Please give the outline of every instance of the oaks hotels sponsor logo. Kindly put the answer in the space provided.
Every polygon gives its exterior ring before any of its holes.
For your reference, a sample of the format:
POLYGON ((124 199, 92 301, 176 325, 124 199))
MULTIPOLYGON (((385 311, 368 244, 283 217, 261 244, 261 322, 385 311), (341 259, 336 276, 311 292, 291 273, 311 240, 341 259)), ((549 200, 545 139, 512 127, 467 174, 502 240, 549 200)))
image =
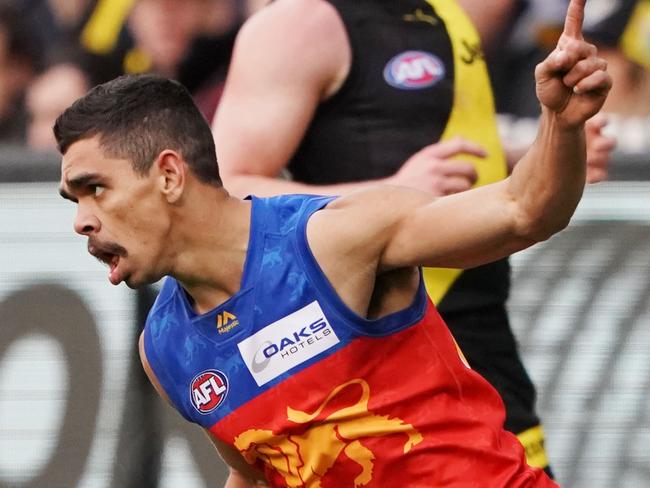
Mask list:
POLYGON ((396 88, 408 90, 412 90, 428 88, 444 78, 446 72, 444 64, 438 57, 430 53, 423 51, 406 51, 392 58, 385 67, 383 73, 385 81, 390 85, 396 88))
POLYGON ((316 300, 305 307, 267 326, 238 344, 241 356, 259 387, 296 366, 312 358, 340 342, 316 300))

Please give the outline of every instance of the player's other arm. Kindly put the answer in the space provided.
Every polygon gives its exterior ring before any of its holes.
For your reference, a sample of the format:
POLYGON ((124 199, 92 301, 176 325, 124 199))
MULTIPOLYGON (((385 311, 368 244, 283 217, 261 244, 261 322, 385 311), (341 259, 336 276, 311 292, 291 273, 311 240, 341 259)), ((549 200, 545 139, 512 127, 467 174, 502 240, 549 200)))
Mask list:
MULTIPOLYGON (((265 481, 262 474, 246 463, 239 453, 229 446, 220 441, 207 430, 204 430, 213 444, 217 449, 220 455, 229 468, 230 472, 224 488, 263 488, 268 486, 265 481)), ((168 404, 172 405, 149 363, 144 346, 144 332, 139 337, 139 354, 143 368, 149 380, 157 392, 168 404)))

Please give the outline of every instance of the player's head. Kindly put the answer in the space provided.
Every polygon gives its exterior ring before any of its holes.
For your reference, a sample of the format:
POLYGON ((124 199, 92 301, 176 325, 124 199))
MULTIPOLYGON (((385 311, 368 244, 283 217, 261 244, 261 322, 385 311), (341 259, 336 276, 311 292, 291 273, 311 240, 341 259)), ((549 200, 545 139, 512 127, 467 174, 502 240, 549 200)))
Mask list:
POLYGON ((214 195, 223 193, 218 172, 213 140, 209 126, 196 107, 187 91, 178 83, 157 76, 146 75, 122 77, 95 88, 68 108, 57 120, 54 130, 58 146, 63 155, 60 193, 64 197, 77 203, 77 213, 74 224, 75 231, 88 238, 88 251, 110 267, 109 278, 113 285, 125 281, 131 288, 154 282, 171 272, 181 241, 175 230, 183 227, 189 216, 187 212, 201 211, 204 206, 187 203, 196 201, 193 196, 207 195, 209 202, 214 202, 214 195))
POLYGON ((176 150, 182 155, 192 172, 203 182, 221 186, 212 134, 208 124, 194 103, 189 93, 180 83, 155 75, 126 75, 95 87, 78 100, 59 116, 53 128, 59 150, 64 155, 74 142, 97 136, 101 147, 106 155, 131 160, 134 171, 145 176, 158 155, 165 149, 176 150))

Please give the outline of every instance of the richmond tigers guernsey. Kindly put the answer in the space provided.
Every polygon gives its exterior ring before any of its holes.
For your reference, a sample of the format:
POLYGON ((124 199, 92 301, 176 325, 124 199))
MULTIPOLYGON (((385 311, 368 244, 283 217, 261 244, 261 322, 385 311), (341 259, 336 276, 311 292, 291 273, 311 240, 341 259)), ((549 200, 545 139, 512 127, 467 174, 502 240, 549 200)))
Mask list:
POLYGON ((502 429, 503 405, 495 389, 465 365, 455 343, 421 285, 412 306, 375 321, 358 316, 343 304, 315 261, 306 241, 306 223, 310 216, 333 198, 295 195, 263 199, 253 198, 250 237, 240 291, 209 313, 196 315, 179 283, 168 277, 149 315, 144 332, 145 352, 153 371, 176 409, 188 420, 210 430, 217 437, 236 448, 249 463, 263 470, 272 487, 436 487, 554 487, 544 472, 526 464, 522 447, 513 436, 502 429))
MULTIPOLYGON (((328 0, 337 10, 345 26, 352 51, 352 61, 349 74, 340 90, 330 99, 319 106, 289 166, 293 179, 312 184, 330 184, 384 178, 393 175, 409 157, 427 145, 461 136, 482 146, 489 153, 486 158, 462 157, 473 162, 479 176, 477 186, 504 179, 508 171, 498 134, 492 91, 477 32, 460 7, 453 0, 328 0)), ((433 301, 445 309, 453 310, 503 303, 507 297, 509 270, 506 261, 469 271, 475 277, 462 283, 462 290, 448 290, 460 274, 461 270, 425 270, 426 287, 433 301)))

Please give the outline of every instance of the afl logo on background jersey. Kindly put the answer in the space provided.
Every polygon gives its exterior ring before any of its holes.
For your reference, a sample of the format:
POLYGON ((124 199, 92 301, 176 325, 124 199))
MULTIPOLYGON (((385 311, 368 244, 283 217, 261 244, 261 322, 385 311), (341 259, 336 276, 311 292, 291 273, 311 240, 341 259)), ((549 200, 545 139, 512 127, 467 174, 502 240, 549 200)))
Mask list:
POLYGON ((201 373, 192 380, 190 387, 190 393, 191 401, 194 406, 200 413, 205 414, 210 413, 220 406, 227 394, 228 390, 228 382, 227 378, 222 372, 215 370, 209 370, 201 373))
POLYGON ((406 51, 392 58, 385 67, 383 73, 385 81, 394 88, 411 90, 422 89, 432 86, 445 77, 445 67, 443 62, 436 56, 430 53, 423 51, 406 51))

